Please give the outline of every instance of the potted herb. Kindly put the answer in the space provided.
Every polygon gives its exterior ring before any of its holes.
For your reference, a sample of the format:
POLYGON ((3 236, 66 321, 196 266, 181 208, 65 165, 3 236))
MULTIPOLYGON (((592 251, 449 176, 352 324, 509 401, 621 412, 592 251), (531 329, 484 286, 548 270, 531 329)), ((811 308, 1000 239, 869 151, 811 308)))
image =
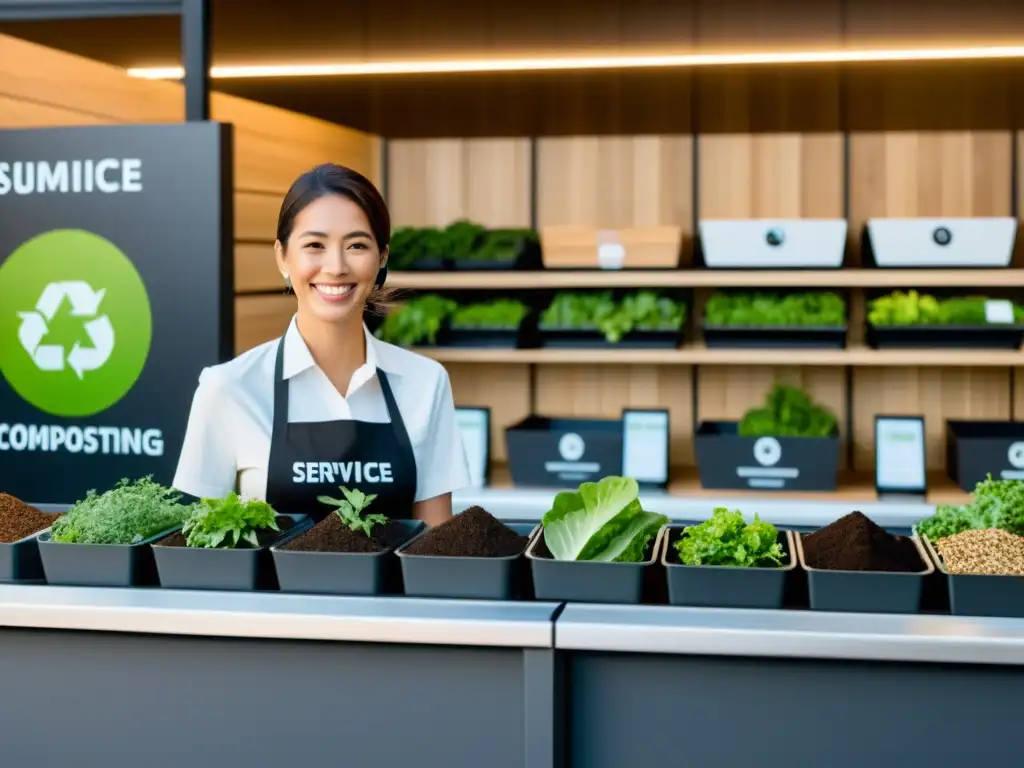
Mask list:
POLYGON ((406 270, 431 271, 445 270, 449 265, 444 253, 445 245, 443 231, 435 228, 423 228, 405 227, 397 229, 392 233, 389 251, 389 268, 398 271, 406 270))
POLYGON ((716 293, 709 298, 704 307, 703 331, 706 345, 710 348, 737 347, 790 347, 845 348, 847 335, 847 309, 845 300, 835 292, 817 292, 767 293, 716 293))
POLYGON ((92 490, 55 521, 50 530, 39 535, 38 544, 47 582, 51 584, 126 587, 146 581, 153 575, 150 543, 178 528, 192 512, 192 507, 181 503, 180 494, 146 477, 135 481, 123 479, 112 489, 102 494, 92 490))
POLYGON ((452 266, 457 270, 498 270, 537 269, 541 267, 539 240, 535 231, 527 229, 497 229, 482 231, 469 251, 453 251, 452 266))
POLYGON ((531 524, 505 524, 480 507, 473 506, 434 528, 425 530, 397 550, 402 572, 405 593, 411 596, 462 599, 510 600, 526 596, 528 590, 524 580, 523 555, 535 526, 531 524))
POLYGON ((898 291, 871 300, 868 309, 866 334, 868 344, 873 348, 917 348, 926 347, 1019 349, 1024 337, 1024 308, 1007 300, 994 300, 984 297, 963 297, 939 298, 911 290, 907 292, 898 291))
POLYGON ((272 563, 267 548, 271 545, 308 528, 309 522, 307 516, 279 514, 265 501, 243 499, 233 492, 222 498, 207 498, 198 503, 179 531, 157 541, 153 548, 161 585, 166 588, 238 590, 254 590, 270 581, 272 563))
POLYGON ((934 514, 918 523, 915 530, 930 558, 947 582, 951 612, 955 615, 993 616, 1024 618, 1024 579, 1021 575, 1024 559, 1014 553, 1016 537, 1024 537, 1024 480, 996 480, 988 477, 976 486, 970 503, 962 506, 943 505, 938 507, 934 514))
POLYGON ((813 402, 800 388, 778 385, 769 392, 764 406, 748 410, 740 421, 704 421, 699 424, 695 440, 701 487, 712 489, 835 491, 837 481, 840 449, 838 423, 831 410, 813 402))
POLYGON ((37 534, 50 528, 56 518, 55 514, 44 512, 24 502, 12 495, 0 492, 0 582, 41 582, 44 578, 37 540, 37 534))
POLYGON ((482 301, 458 306, 451 314, 442 337, 444 345, 450 346, 514 348, 525 345, 523 324, 530 310, 523 302, 513 299, 497 299, 492 301, 482 301))
POLYGON ((375 333, 376 337, 388 343, 404 347, 436 344, 445 322, 457 305, 453 300, 434 294, 425 294, 411 300, 389 312, 375 333))
POLYGON ((772 524, 762 520, 756 514, 748 524, 741 512, 716 507, 711 518, 697 525, 668 525, 665 530, 661 560, 666 569, 669 602, 674 605, 743 608, 778 608, 782 607, 787 575, 795 569, 791 532, 781 532, 772 524))
POLYGON ((388 591, 395 585, 397 570, 389 555, 424 526, 419 520, 389 520, 384 514, 367 511, 378 497, 340 486, 342 498, 318 497, 319 502, 333 508, 333 512, 307 531, 282 544, 271 548, 280 589, 289 592, 355 595, 373 595, 388 591))
POLYGON ((653 291, 645 290, 628 294, 617 300, 612 292, 558 292, 547 308, 541 312, 538 326, 541 345, 547 347, 600 347, 675 348, 683 341, 683 325, 686 307, 684 303, 653 291))
POLYGON ((536 597, 540 600, 622 603, 639 603, 643 595, 645 570, 653 564, 660 545, 660 530, 668 521, 667 517, 644 510, 639 499, 639 486, 634 478, 609 476, 595 483, 583 483, 575 490, 556 494, 551 508, 542 518, 540 531, 526 552, 531 564, 536 597))

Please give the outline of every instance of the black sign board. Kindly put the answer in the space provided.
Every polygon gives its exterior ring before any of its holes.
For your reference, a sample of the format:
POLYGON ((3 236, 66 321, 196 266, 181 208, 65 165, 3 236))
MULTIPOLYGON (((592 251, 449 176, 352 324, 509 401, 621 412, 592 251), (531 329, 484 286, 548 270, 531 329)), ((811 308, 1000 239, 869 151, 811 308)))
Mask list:
POLYGON ((91 489, 106 490, 120 479, 149 475, 168 485, 172 479, 200 369, 227 359, 233 351, 233 199, 231 126, 211 122, 165 125, 130 125, 0 131, 0 489, 30 502, 72 503, 91 489))
POLYGON ((584 482, 595 482, 606 476, 622 474, 623 456, 623 429, 621 420, 575 419, 556 419, 537 416, 530 416, 505 430, 510 472, 514 485, 524 487, 574 487, 584 482))

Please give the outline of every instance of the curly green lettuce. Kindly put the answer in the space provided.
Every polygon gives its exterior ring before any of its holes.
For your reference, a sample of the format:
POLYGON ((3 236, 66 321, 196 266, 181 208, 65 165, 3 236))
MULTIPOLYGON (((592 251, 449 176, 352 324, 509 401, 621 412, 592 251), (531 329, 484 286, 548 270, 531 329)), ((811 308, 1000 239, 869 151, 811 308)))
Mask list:
POLYGON ((761 520, 755 513, 753 522, 747 523, 740 511, 730 511, 725 508, 716 508, 711 518, 701 524, 684 529, 682 536, 675 544, 681 563, 690 565, 752 567, 776 567, 782 564, 786 554, 778 540, 778 530, 773 524, 761 520))

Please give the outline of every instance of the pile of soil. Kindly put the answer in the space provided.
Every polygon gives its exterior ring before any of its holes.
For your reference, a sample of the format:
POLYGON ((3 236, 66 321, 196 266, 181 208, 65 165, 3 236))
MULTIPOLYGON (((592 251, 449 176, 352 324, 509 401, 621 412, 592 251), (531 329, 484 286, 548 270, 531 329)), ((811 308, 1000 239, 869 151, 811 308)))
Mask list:
POLYGON ((285 545, 281 549, 293 551, 372 554, 385 551, 398 542, 407 529, 402 523, 392 520, 386 525, 375 525, 369 537, 360 531, 354 531, 343 522, 337 514, 331 514, 308 531, 285 545))
POLYGON ((58 515, 44 513, 11 495, 4 493, 0 493, 0 543, 13 543, 50 527, 58 515))
POLYGON ((813 533, 802 536, 802 543, 805 562, 809 567, 826 570, 872 571, 887 572, 920 572, 926 568, 913 541, 907 537, 890 534, 859 511, 855 511, 813 533))
POLYGON ((404 552, 413 555, 432 555, 462 557, 513 557, 523 552, 528 542, 528 537, 520 535, 495 518, 480 506, 473 506, 440 525, 429 530, 410 545, 404 552))

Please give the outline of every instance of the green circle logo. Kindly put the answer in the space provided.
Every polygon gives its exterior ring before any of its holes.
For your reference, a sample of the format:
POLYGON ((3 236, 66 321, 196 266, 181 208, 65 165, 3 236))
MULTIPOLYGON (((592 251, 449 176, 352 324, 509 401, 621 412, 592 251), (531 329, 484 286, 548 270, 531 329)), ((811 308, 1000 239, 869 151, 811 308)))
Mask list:
POLYGON ((81 230, 55 230, 35 237, 19 246, 0 267, 0 370, 17 394, 40 410, 62 417, 90 416, 114 405, 131 389, 143 370, 150 348, 152 328, 151 306, 144 284, 129 258, 112 243, 96 234, 81 230))

